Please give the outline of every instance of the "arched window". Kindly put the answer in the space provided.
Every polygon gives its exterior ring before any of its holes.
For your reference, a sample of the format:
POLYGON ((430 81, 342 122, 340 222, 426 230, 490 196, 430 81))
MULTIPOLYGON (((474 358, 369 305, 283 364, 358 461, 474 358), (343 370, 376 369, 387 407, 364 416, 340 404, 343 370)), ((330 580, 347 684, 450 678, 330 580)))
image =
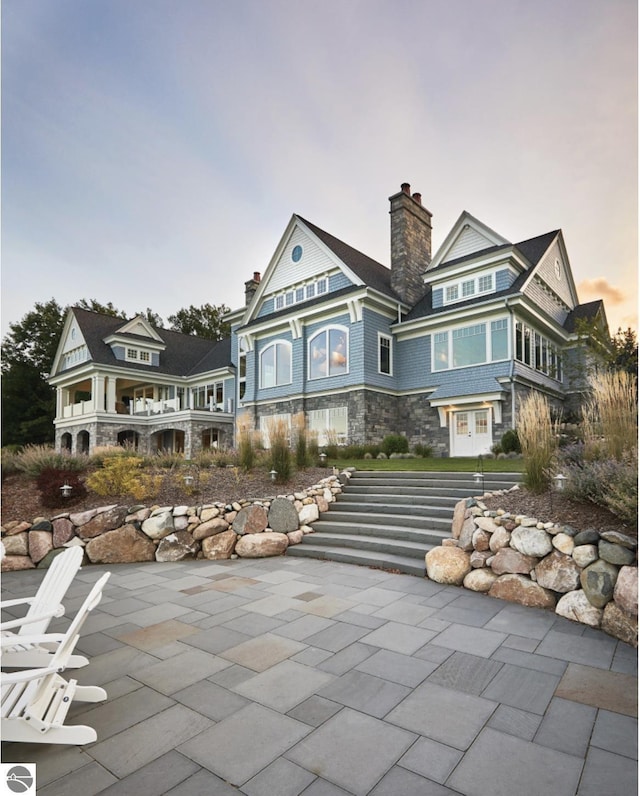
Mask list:
POLYGON ((348 372, 348 349, 349 337, 347 328, 335 326, 323 329, 309 339, 309 378, 312 379, 343 374, 348 372))
POLYGON ((264 348, 260 354, 260 388, 267 388, 290 384, 292 380, 291 369, 291 343, 286 341, 277 341, 264 348))

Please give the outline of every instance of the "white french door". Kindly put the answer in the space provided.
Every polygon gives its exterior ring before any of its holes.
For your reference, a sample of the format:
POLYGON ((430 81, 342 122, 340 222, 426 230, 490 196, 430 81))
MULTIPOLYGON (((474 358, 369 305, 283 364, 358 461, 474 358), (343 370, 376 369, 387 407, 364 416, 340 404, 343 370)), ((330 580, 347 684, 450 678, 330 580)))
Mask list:
POLYGON ((471 409, 467 410, 454 412, 451 417, 451 456, 476 456, 490 452, 492 440, 491 414, 490 409, 471 409))

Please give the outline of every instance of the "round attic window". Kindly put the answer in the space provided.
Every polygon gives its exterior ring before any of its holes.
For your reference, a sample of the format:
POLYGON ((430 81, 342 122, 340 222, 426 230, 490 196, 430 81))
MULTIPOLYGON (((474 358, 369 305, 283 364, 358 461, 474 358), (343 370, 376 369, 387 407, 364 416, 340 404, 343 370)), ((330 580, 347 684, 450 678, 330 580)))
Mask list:
POLYGON ((297 263, 301 260, 303 251, 302 247, 299 245, 295 245, 292 251, 291 256, 292 261, 297 263))

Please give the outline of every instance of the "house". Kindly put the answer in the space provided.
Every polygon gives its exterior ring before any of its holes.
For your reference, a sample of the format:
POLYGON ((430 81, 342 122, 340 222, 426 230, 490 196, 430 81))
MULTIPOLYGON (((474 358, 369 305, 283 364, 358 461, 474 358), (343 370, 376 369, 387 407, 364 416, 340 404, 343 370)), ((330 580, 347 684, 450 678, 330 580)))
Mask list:
POLYGON ((233 445, 236 422, 261 431, 267 444, 269 421, 281 420, 289 425, 302 412, 309 430, 317 433, 319 442, 377 443, 390 433, 406 434, 410 444, 428 444, 443 455, 476 456, 487 452, 506 430, 516 426, 518 399, 533 390, 541 391, 559 412, 575 411, 584 385, 573 378, 584 354, 576 332, 576 319, 595 319, 607 326, 602 302, 579 303, 562 232, 557 230, 514 244, 465 211, 432 257, 431 214, 406 182, 390 199, 391 268, 384 266, 301 217, 293 214, 263 275, 257 270, 245 284, 245 305, 226 316, 232 330, 231 339, 216 343, 152 327, 140 316, 128 322, 77 309, 69 312, 50 380, 57 387, 56 446, 89 451, 95 446, 130 441, 147 451, 165 448, 183 450, 188 457, 211 445, 233 445))

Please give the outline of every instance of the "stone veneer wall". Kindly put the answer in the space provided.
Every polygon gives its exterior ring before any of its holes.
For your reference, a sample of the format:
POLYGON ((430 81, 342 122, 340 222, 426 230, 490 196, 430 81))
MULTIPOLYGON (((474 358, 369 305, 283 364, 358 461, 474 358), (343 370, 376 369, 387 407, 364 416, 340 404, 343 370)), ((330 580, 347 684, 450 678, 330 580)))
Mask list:
POLYGON ((302 492, 261 500, 245 500, 227 504, 219 502, 202 506, 148 507, 107 506, 75 513, 65 512, 50 519, 38 518, 30 522, 9 522, 1 528, 3 548, 2 572, 48 567, 54 557, 67 547, 78 545, 83 546, 87 562, 101 564, 198 559, 218 560, 242 557, 253 558, 283 554, 288 546, 299 543, 305 534, 312 531, 308 524, 317 519, 342 490, 341 476, 333 475, 302 492))
POLYGON ((525 516, 487 510, 481 499, 469 498, 459 502, 454 511, 451 538, 443 540, 442 545, 429 551, 425 557, 427 577, 437 582, 457 585, 524 605, 550 609, 564 617, 597 628, 636 647, 638 642, 638 589, 637 540, 620 532, 588 530, 578 532, 571 528, 525 516))

